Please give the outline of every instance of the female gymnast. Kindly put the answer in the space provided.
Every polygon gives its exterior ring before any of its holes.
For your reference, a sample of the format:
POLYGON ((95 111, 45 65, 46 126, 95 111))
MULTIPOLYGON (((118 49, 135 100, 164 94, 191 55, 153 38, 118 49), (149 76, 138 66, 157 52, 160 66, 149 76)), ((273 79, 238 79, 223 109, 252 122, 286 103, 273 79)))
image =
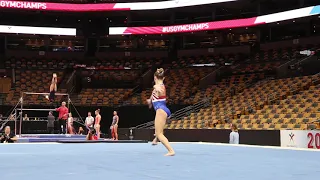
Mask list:
POLYGON ((100 122, 101 120, 100 109, 97 109, 95 112, 96 117, 95 118, 95 123, 94 128, 96 132, 98 138, 100 138, 100 122))
POLYGON ((68 133, 71 134, 75 134, 74 128, 73 125, 73 118, 71 113, 69 113, 69 116, 67 122, 68 124, 67 125, 68 133))
POLYGON ((92 128, 91 128, 88 133, 86 139, 87 140, 98 140, 98 138, 94 129, 92 128))
POLYGON ((55 73, 53 73, 52 81, 51 82, 50 87, 49 91, 50 90, 49 96, 46 96, 46 97, 49 101, 53 102, 55 98, 55 94, 57 90, 57 74, 55 73))
POLYGON ((117 111, 114 111, 113 113, 114 117, 113 115, 113 120, 111 126, 110 130, 111 128, 112 139, 114 140, 118 140, 118 134, 117 132, 118 128, 119 116, 117 115, 117 111))
POLYGON ((155 133, 156 137, 154 141, 153 140, 153 145, 157 140, 157 139, 167 148, 168 152, 165 156, 172 156, 176 155, 168 140, 164 135, 163 132, 166 122, 167 119, 171 114, 170 110, 167 108, 166 103, 166 90, 164 85, 163 82, 165 78, 164 75, 164 70, 165 69, 161 68, 154 73, 154 80, 155 84, 153 88, 154 88, 151 96, 147 101, 150 109, 153 106, 156 112, 155 121, 155 133))

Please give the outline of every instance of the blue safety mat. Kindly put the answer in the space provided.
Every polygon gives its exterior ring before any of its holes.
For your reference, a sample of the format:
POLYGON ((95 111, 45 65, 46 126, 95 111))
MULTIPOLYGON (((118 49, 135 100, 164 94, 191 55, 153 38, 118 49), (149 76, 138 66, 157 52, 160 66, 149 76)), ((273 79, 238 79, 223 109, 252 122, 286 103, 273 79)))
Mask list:
POLYGON ((85 139, 86 137, 86 135, 78 135, 62 134, 24 134, 19 137, 26 138, 50 138, 54 139, 63 138, 69 139, 72 138, 76 138, 85 139))
POLYGON ((240 147, 202 144, 172 144, 176 151, 177 155, 173 157, 164 157, 166 150, 162 145, 154 146, 145 143, 129 144, 36 144, 30 144, 0 144, 0 157, 1 161, 0 166, 1 179, 18 180, 77 180, 100 179, 133 180, 210 180, 214 179, 221 180, 291 180, 318 179, 320 174, 320 152, 272 149, 249 147, 240 147))

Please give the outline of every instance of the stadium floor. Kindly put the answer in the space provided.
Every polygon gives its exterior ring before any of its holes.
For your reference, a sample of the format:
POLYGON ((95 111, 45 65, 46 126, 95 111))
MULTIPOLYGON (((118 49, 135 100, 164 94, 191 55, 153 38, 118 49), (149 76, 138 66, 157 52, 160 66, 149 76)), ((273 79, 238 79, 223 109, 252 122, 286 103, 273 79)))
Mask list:
POLYGON ((166 152, 162 145, 152 147, 150 143, 132 144, 33 144, 0 144, 0 157, 1 161, 0 165, 1 179, 20 180, 60 180, 67 179, 86 180, 90 179, 139 180, 203 180, 207 179, 232 180, 268 180, 272 179, 277 180, 288 180, 317 179, 320 174, 320 160, 319 151, 275 149, 257 147, 235 146, 192 143, 177 143, 173 144, 176 151, 177 155, 173 157, 163 157, 166 152))

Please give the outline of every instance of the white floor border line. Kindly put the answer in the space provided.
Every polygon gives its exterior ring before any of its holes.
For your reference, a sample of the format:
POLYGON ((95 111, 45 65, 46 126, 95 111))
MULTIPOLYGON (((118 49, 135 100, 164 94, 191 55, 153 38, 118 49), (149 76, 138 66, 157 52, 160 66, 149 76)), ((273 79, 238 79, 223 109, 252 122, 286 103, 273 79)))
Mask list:
POLYGON ((254 145, 236 144, 218 143, 200 142, 171 142, 174 144, 201 144, 205 145, 222 146, 228 146, 245 147, 256 148, 273 149, 288 150, 305 151, 313 151, 320 152, 320 149, 313 149, 303 148, 287 147, 269 146, 262 146, 254 145))
MULTIPOLYGON (((268 146, 249 145, 241 144, 236 145, 236 144, 219 143, 201 142, 170 142, 173 144, 195 144, 199 145, 199 144, 203 145, 220 146, 226 146, 245 147, 255 148, 274 149, 286 150, 305 151, 311 151, 320 152, 320 149, 314 149, 302 148, 286 147, 268 146)), ((60 144, 62 143, 52 142, 45 142, 41 143, 11 143, 5 144, 7 143, 1 144, 0 142, 0 146, 3 145, 45 145, 60 144)), ((106 143, 109 144, 118 144, 116 143, 106 143)), ((124 143, 119 143, 122 144, 124 143)), ((95 144, 94 142, 93 144, 95 144)), ((130 144, 129 142, 128 144, 130 144)))

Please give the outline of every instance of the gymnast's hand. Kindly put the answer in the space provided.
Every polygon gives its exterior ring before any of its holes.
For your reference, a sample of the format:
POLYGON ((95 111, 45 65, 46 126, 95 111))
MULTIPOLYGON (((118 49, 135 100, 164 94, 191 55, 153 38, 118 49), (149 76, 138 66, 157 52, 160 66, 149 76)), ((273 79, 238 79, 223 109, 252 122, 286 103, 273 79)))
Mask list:
POLYGON ((151 99, 147 99, 147 103, 148 103, 150 110, 152 107, 151 99))

